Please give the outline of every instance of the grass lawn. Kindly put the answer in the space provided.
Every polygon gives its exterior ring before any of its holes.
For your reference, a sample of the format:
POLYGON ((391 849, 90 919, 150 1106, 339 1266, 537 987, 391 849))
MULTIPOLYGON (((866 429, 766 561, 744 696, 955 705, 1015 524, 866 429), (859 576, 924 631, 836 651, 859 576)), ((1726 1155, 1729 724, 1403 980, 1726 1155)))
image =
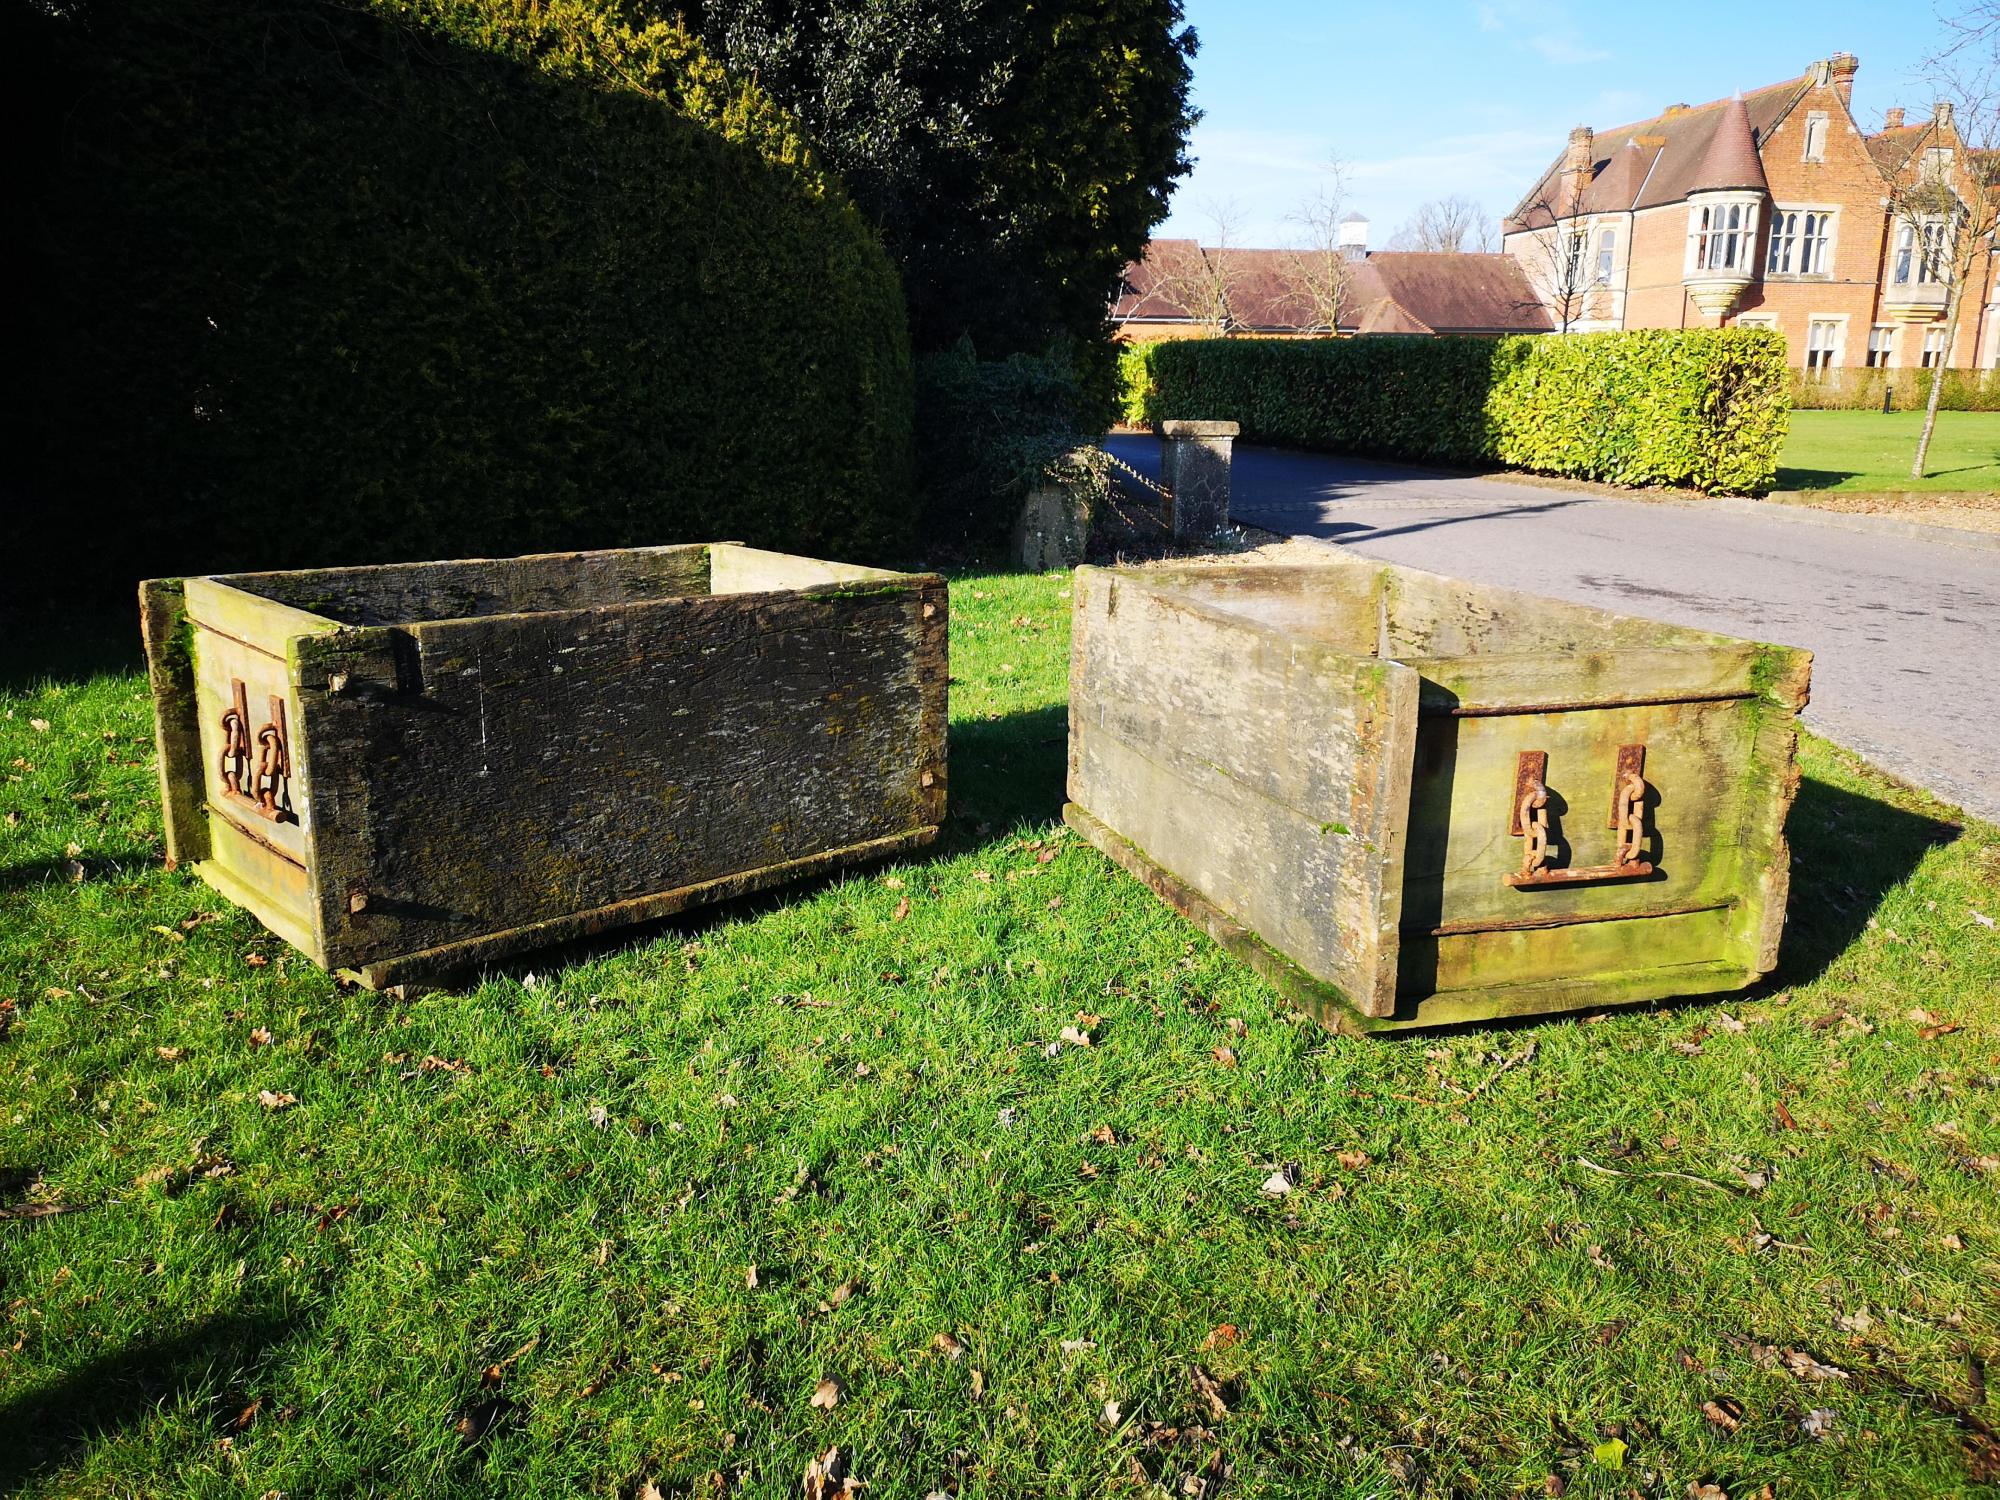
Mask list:
POLYGON ((1924 413, 1794 410, 1778 477, 1780 490, 1885 491, 2000 491, 2000 413, 1940 412, 1927 459, 1927 477, 1913 481, 1910 472, 1924 413))
POLYGON ((1061 827, 1067 578, 965 577, 953 586, 953 824, 937 856, 744 904, 717 919, 536 959, 408 1005, 340 988, 188 876, 161 868, 148 707, 136 672, 87 675, 0 694, 0 1100, 0 1492, 28 1495, 311 1496, 797 1495, 808 1461, 836 1445, 871 1497, 1497 1495, 1770 1497, 1992 1495, 2000 1464, 1985 1380, 2000 1339, 2000 837, 1814 743, 1792 828, 1797 869, 1782 981, 1744 999, 1386 1041, 1330 1037, 1061 827), (1289 1197, 1259 1192, 1278 1163, 1298 1164, 1289 1197))

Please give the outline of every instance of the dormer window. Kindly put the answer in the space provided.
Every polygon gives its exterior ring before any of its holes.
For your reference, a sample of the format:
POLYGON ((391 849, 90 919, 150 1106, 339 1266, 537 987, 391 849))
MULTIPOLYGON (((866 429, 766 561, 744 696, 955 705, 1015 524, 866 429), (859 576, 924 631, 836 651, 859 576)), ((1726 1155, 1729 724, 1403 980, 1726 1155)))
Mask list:
POLYGON ((1824 160, 1828 128, 1828 115, 1818 111, 1807 114, 1804 132, 1804 143, 1802 159, 1809 162, 1820 162, 1824 160))

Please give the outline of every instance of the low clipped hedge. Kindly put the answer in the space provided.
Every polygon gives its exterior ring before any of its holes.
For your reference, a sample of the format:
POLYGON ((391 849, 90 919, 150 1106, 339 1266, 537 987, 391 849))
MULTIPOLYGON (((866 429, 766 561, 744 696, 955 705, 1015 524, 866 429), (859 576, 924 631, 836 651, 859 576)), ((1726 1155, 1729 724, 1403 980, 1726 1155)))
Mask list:
MULTIPOLYGON (((1927 408, 1934 371, 1921 369, 1844 368, 1824 373, 1791 371, 1791 399, 1794 409, 1883 411, 1886 389, 1889 411, 1919 411, 1927 408)), ((2000 411, 2000 369, 1945 369, 1939 403, 1941 410, 1981 412, 2000 411)))
POLYGON ((1470 466, 1489 464, 1629 485, 1678 485, 1713 492, 1760 493, 1772 487, 1788 424, 1787 371, 1783 338, 1764 330, 1650 330, 1560 337, 1541 336, 1284 340, 1204 339, 1139 345, 1125 355, 1127 419, 1235 420, 1250 441, 1470 466))
POLYGON ((74 580, 91 571, 121 591, 137 576, 730 538, 844 558, 887 559, 913 544, 912 367, 899 281, 880 243, 783 114, 707 60, 682 28, 600 0, 123 0, 84 6, 15 7, 8 23, 29 133, 15 142, 29 175, 13 249, 31 264, 15 313, 27 336, 8 363, 9 480, 25 493, 30 537, 74 580))

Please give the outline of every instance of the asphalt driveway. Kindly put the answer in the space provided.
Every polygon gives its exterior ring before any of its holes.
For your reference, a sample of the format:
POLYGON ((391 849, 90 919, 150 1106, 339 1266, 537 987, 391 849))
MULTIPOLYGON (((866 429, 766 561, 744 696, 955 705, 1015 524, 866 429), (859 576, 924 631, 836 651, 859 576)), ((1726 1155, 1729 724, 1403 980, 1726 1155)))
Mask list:
MULTIPOLYGON (((2000 549, 1845 529, 1808 514, 1763 514, 1617 499, 1506 480, 1459 477, 1341 457, 1238 446, 1234 470, 1232 514, 1237 521, 1434 571, 1750 638, 1806 647, 1816 653, 1808 722, 1817 731, 1986 820, 2000 819, 2000 549)), ((1107 446, 1146 475, 1158 473, 1157 442, 1146 436, 1113 436, 1107 446)))

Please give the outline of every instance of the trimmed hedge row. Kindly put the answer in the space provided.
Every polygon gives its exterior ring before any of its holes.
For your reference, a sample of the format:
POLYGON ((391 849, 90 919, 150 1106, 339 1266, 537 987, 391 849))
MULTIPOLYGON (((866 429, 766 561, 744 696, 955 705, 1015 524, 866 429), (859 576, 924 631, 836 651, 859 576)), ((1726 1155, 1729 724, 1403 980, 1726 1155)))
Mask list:
MULTIPOLYGON (((1927 405, 1934 371, 1922 369, 1860 369, 1839 369, 1823 374, 1791 371, 1791 401, 1794 409, 1882 411, 1885 386, 1889 391, 1891 411, 1923 410, 1927 405)), ((1940 401, 1941 410, 1986 412, 2000 411, 2000 370, 1946 369, 1940 401)))
POLYGON ((1248 440, 1452 464, 1490 464, 1630 485, 1678 485, 1711 492, 1760 493, 1772 487, 1788 425, 1787 376, 1783 338, 1764 330, 1650 330, 1562 337, 1191 340, 1136 346, 1124 355, 1127 418, 1148 422, 1166 419, 1236 420, 1248 440))
POLYGON ((124 0, 94 7, 15 7, 17 77, 34 89, 23 237, 35 295, 19 298, 28 338, 8 362, 9 451, 44 552, 122 592, 134 576, 730 538, 840 557, 882 559, 911 545, 912 366, 899 283, 875 233, 815 163, 795 127, 751 89, 731 83, 677 24, 633 20, 612 0, 124 0))

